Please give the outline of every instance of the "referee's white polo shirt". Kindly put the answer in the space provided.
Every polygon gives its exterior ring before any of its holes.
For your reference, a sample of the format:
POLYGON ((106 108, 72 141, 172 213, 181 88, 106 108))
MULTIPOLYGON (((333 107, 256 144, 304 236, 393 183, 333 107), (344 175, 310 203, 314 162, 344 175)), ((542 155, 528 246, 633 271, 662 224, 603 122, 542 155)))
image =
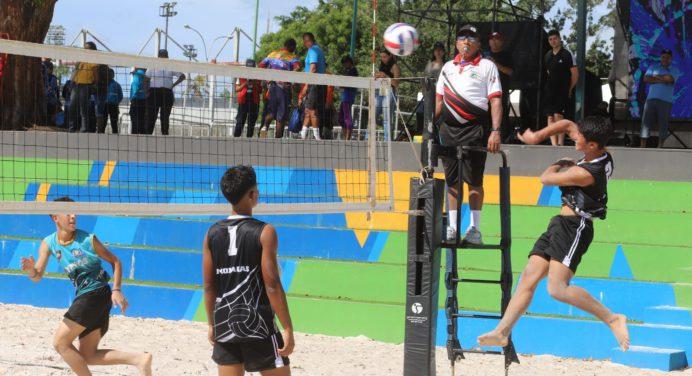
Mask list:
POLYGON ((443 102, 449 113, 453 115, 461 125, 477 118, 457 104, 460 100, 487 111, 490 99, 502 96, 502 90, 498 71, 496 66, 492 61, 482 58, 480 52, 475 59, 469 62, 461 62, 461 55, 457 55, 453 60, 447 62, 443 67, 437 82, 436 91, 436 96, 444 98, 443 102), (458 98, 458 94, 463 98, 458 98))

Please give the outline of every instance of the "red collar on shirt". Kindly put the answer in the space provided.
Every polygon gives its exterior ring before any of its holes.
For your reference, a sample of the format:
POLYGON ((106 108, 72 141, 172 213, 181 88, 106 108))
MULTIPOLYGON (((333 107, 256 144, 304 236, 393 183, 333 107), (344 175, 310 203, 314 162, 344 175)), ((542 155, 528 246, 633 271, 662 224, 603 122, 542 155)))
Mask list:
POLYGON ((465 66, 470 65, 478 66, 480 61, 482 57, 479 51, 476 56, 472 60, 467 62, 462 60, 462 56, 463 55, 459 54, 454 58, 453 62, 454 64, 459 66, 460 67, 459 72, 460 75, 462 73, 465 66))
POLYGON ((470 61, 464 61, 462 60, 462 56, 463 55, 459 54, 454 58, 453 62, 454 64, 463 66, 471 64, 472 65, 478 65, 482 57, 480 53, 477 53, 476 57, 474 58, 470 61))

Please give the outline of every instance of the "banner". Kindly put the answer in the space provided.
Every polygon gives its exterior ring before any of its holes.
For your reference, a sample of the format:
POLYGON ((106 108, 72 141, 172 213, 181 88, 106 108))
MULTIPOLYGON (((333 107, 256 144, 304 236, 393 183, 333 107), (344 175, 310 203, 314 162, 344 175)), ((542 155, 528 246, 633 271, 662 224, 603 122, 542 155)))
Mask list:
POLYGON ((660 52, 664 49, 670 49, 673 53, 672 64, 680 70, 681 74, 675 84, 675 90, 674 101, 671 113, 671 118, 685 119, 692 119, 692 2, 656 0, 631 0, 629 12, 629 27, 630 37, 629 56, 633 82, 629 100, 630 114, 635 118, 640 118, 649 87, 643 80, 644 75, 649 67, 660 62, 660 52))

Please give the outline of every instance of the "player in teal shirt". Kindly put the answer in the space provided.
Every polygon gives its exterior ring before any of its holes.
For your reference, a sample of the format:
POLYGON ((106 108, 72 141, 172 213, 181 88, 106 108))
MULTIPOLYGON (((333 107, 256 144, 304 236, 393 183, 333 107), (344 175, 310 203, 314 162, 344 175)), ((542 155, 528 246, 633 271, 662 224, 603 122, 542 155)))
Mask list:
MULTIPOLYGON (((136 366, 140 375, 151 376, 152 355, 147 353, 132 353, 106 349, 98 349, 98 344, 108 329, 110 311, 113 305, 120 307, 124 313, 129 305, 121 290, 122 265, 119 259, 104 247, 95 235, 76 229, 76 214, 55 214, 50 216, 56 226, 56 232, 46 237, 40 244, 38 262, 33 256, 21 258, 21 269, 26 272, 33 282, 39 282, 44 274, 51 254, 56 258, 76 288, 75 298, 55 333, 53 343, 55 349, 78 376, 91 376, 88 365, 111 365, 126 364, 136 366), (113 266, 113 289, 108 285, 109 275, 102 267, 101 258, 113 266), (79 351, 72 343, 79 336, 79 351)), ((63 202, 74 202, 70 198, 65 197, 55 200, 63 202)))

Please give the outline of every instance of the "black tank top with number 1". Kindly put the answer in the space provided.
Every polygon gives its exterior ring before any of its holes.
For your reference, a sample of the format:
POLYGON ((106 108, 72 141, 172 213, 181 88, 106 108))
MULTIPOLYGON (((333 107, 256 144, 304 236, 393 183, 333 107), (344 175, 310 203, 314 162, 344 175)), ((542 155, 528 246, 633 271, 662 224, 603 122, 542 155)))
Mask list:
POLYGON ((211 252, 215 274, 216 300, 214 311, 214 327, 215 339, 220 342, 243 342, 268 338, 278 331, 274 319, 274 314, 265 290, 261 266, 262 255, 261 234, 266 223, 251 217, 243 216, 233 216, 213 224, 208 233, 208 246, 211 252))

